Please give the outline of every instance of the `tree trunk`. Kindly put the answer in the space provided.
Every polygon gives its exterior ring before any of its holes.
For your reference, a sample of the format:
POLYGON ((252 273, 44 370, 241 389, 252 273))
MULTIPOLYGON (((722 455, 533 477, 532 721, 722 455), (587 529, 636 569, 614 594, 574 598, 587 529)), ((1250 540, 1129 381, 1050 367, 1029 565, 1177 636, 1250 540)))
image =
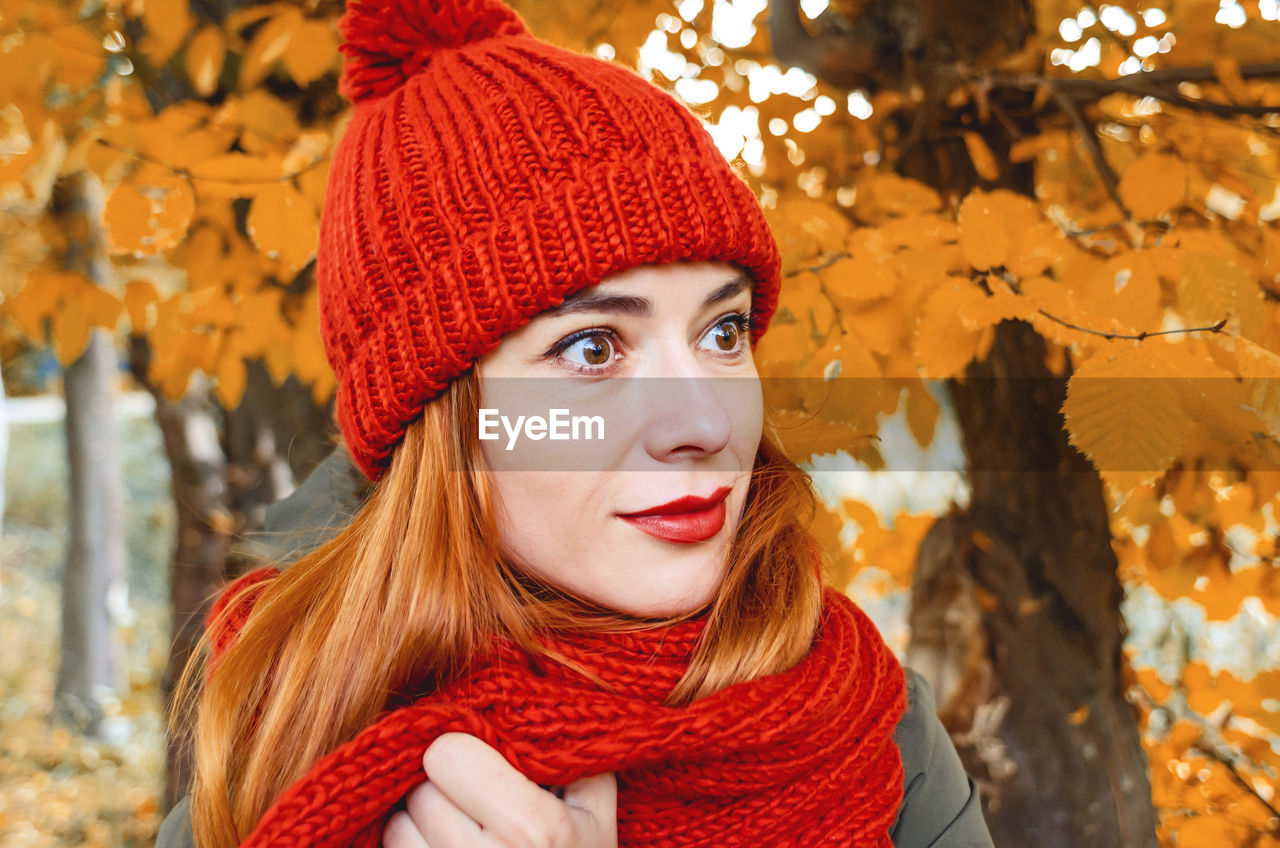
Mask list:
MULTIPOLYGON (((171 485, 176 514, 176 535, 170 575, 170 595, 172 611, 172 644, 162 683, 166 712, 172 713, 174 689, 202 633, 204 621, 216 591, 226 576, 225 566, 233 529, 225 477, 226 461, 219 438, 215 404, 207 380, 197 374, 197 385, 176 403, 144 380, 156 401, 155 414, 171 473, 171 485)), ((167 761, 164 809, 169 810, 187 791, 191 775, 190 746, 191 715, 182 715, 172 722, 167 741, 167 761)), ((136 375, 145 375, 149 350, 143 338, 132 338, 131 368, 136 375)))
MULTIPOLYGON (((3 536, 3 521, 5 502, 5 478, 4 471, 7 466, 7 458, 9 443, 9 430, 7 400, 1 373, 0 375, 0 536, 3 536)), ((3 583, 0 580, 0 599, 2 599, 4 590, 3 583)))
POLYGON ((1147 767, 1133 709, 1124 698, 1122 679, 1124 626, 1118 609, 1122 597, 1100 480, 1090 465, 1068 442, 1059 417, 1066 380, 1047 371, 1044 340, 1025 322, 1002 323, 987 360, 970 364, 963 382, 948 381, 968 457, 972 499, 967 509, 941 518, 922 543, 913 587, 909 662, 931 678, 938 689, 940 712, 970 773, 981 783, 987 820, 997 846, 1155 846, 1156 838, 1147 767))
MULTIPOLYGON (((113 336, 101 328, 92 328, 85 351, 63 373, 69 484, 67 557, 62 579, 62 613, 60 662, 51 717, 92 736, 100 734, 104 699, 119 690, 122 651, 115 633, 112 611, 122 609, 127 602, 121 476, 113 398, 119 376, 113 336)), ((91 176, 57 183, 51 197, 50 213, 64 221, 67 232, 81 235, 67 239, 62 267, 81 273, 98 284, 109 278, 109 263, 99 222, 103 200, 101 188, 91 176)))
POLYGON ((55 690, 54 717, 90 735, 98 735, 103 717, 103 699, 119 690, 120 652, 108 603, 112 595, 124 592, 125 581, 120 476, 112 398, 116 377, 116 360, 112 336, 98 328, 92 330, 87 350, 64 372, 65 416, 69 477, 68 553, 62 581, 62 635, 59 671, 55 690))

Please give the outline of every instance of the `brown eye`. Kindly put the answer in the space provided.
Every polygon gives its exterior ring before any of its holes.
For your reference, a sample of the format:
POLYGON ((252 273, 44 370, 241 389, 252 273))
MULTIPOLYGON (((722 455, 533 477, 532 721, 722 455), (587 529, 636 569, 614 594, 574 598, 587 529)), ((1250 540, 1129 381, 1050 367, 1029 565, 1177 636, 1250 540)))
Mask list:
POLYGON ((730 319, 726 319, 713 328, 709 335, 714 344, 716 349, 722 352, 731 352, 738 348, 740 341, 741 329, 737 321, 730 319))
POLYGON ((595 336, 584 340, 582 351, 584 361, 590 365, 601 365, 606 364, 610 361, 612 354, 612 346, 608 339, 602 336, 595 336))
POLYGON ((737 325, 731 322, 726 322, 718 328, 721 332, 716 335, 716 340, 719 347, 723 350, 729 351, 737 347, 739 334, 737 325))
POLYGON ((575 341, 561 343, 556 356, 577 368, 598 368, 611 364, 616 355, 616 348, 608 334, 601 333, 579 336, 575 341))

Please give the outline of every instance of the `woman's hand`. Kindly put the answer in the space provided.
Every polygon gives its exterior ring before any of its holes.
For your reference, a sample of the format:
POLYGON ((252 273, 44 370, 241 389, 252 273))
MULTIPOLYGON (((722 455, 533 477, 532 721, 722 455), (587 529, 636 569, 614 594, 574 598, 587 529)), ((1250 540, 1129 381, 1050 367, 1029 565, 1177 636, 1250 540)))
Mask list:
POLYGON ((407 810, 392 815, 383 834, 384 848, 617 848, 616 780, 612 772, 576 781, 565 788, 562 798, 542 788, 508 764, 501 754, 477 737, 462 733, 446 733, 437 738, 427 749, 422 760, 428 779, 407 794, 407 810))

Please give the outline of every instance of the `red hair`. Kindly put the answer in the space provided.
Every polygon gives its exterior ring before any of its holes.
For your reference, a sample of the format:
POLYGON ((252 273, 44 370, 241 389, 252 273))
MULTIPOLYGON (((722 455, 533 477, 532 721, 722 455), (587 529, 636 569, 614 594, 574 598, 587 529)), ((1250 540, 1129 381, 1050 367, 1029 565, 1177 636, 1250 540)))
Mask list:
MULTIPOLYGON (((501 556, 493 502, 473 422, 479 405, 475 371, 460 376, 409 426, 388 470, 354 518, 340 533, 255 587, 253 611, 206 681, 211 626, 180 680, 171 721, 196 709, 191 817, 195 843, 202 848, 231 848, 250 832, 275 799, 317 759, 346 742, 380 714, 461 676, 473 652, 490 636, 506 638, 541 656, 534 634, 552 628, 636 629, 691 618, 703 610, 664 620, 643 619, 607 610, 518 574, 501 556)), ((766 435, 758 450, 743 516, 729 550, 726 575, 709 611, 703 638, 688 669, 668 699, 670 705, 686 703, 740 681, 785 671, 807 655, 818 626, 822 587, 818 545, 807 529, 815 504, 808 477, 766 435)))

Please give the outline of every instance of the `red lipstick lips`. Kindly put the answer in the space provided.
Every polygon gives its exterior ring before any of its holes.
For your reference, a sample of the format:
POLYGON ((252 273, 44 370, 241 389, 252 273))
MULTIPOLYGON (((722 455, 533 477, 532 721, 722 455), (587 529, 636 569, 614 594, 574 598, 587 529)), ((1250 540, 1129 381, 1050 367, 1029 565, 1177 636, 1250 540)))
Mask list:
POLYGON ((724 501, 732 487, 725 486, 717 490, 708 497, 686 496, 639 512, 617 515, 642 531, 661 540, 677 543, 692 543, 705 541, 715 536, 723 526, 726 515, 724 501))

